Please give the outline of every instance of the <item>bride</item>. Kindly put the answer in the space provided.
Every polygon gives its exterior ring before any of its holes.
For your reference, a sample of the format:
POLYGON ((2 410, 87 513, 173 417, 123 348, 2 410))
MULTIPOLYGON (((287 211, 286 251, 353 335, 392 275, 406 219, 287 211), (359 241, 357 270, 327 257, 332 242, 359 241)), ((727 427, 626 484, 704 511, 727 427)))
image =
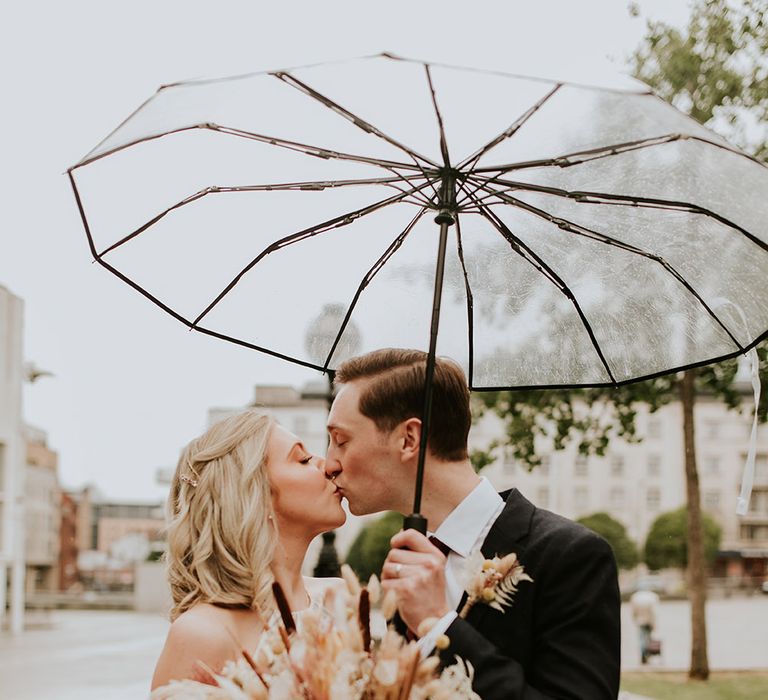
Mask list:
POLYGON ((291 609, 298 612, 321 600, 325 587, 342 584, 339 579, 313 579, 301 576, 301 567, 310 541, 321 532, 338 527, 346 521, 339 492, 324 474, 324 460, 309 453, 301 441, 266 415, 253 409, 218 422, 184 449, 174 476, 168 503, 168 572, 173 604, 170 616, 172 622, 152 680, 152 690, 175 679, 206 679, 199 661, 217 673, 227 660, 239 657, 241 649, 256 650, 264 622, 275 611, 271 586, 274 580, 282 586, 291 609))

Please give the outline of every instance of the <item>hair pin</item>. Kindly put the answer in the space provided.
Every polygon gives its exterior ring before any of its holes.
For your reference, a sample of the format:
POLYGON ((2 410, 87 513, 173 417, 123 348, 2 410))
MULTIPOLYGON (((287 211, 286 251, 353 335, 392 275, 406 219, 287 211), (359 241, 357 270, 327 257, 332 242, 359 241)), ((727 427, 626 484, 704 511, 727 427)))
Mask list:
POLYGON ((198 481, 192 478, 185 474, 183 474, 179 477, 182 482, 188 483, 190 486, 195 487, 198 485, 198 481))

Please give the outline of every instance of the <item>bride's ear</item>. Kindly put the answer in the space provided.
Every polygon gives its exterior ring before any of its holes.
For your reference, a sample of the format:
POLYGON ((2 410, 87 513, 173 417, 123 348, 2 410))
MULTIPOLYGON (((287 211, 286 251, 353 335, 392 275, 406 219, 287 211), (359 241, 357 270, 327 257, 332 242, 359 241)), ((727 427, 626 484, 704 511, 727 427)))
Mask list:
POLYGON ((407 419, 400 424, 400 444, 401 461, 406 462, 418 457, 421 435, 421 420, 415 417, 407 419))

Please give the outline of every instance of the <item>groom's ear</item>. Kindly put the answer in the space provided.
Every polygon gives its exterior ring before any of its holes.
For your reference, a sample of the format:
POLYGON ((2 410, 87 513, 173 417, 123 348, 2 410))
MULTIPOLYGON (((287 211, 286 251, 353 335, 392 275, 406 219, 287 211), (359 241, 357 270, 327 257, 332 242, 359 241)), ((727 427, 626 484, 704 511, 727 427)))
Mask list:
POLYGON ((408 462, 418 457, 421 435, 421 430, 422 424, 420 419, 413 417, 402 422, 399 427, 400 452, 401 462, 408 462))

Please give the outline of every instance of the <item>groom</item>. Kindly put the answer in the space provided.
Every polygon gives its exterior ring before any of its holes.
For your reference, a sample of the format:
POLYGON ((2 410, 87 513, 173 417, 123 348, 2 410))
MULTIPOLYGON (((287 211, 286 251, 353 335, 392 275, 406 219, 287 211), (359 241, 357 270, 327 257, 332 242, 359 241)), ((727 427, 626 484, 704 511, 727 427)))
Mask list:
MULTIPOLYGON (((467 453, 467 438, 471 421, 467 383, 462 370, 454 362, 439 358, 435 367, 433 404, 424 479, 423 514, 428 518, 431 540, 412 530, 397 533, 382 571, 383 586, 397 590, 400 616, 414 634, 428 618, 439 620, 420 644, 432 648, 432 641, 444 633, 450 643, 440 654, 447 664, 457 655, 470 662, 474 670, 473 690, 486 700, 498 698, 608 700, 618 696, 620 656, 620 604, 615 561, 608 544, 596 534, 564 518, 532 505, 516 489, 500 494, 474 472, 467 453), (533 582, 521 581, 511 607, 502 612, 480 602, 474 605, 465 619, 456 615, 464 600, 462 582, 469 555, 479 548, 486 559, 514 552, 533 582)), ((420 437, 426 354, 415 350, 383 349, 347 361, 337 369, 335 381, 339 390, 328 419, 329 445, 325 471, 348 500, 351 513, 364 514, 393 509, 407 515, 411 510, 420 437)))

